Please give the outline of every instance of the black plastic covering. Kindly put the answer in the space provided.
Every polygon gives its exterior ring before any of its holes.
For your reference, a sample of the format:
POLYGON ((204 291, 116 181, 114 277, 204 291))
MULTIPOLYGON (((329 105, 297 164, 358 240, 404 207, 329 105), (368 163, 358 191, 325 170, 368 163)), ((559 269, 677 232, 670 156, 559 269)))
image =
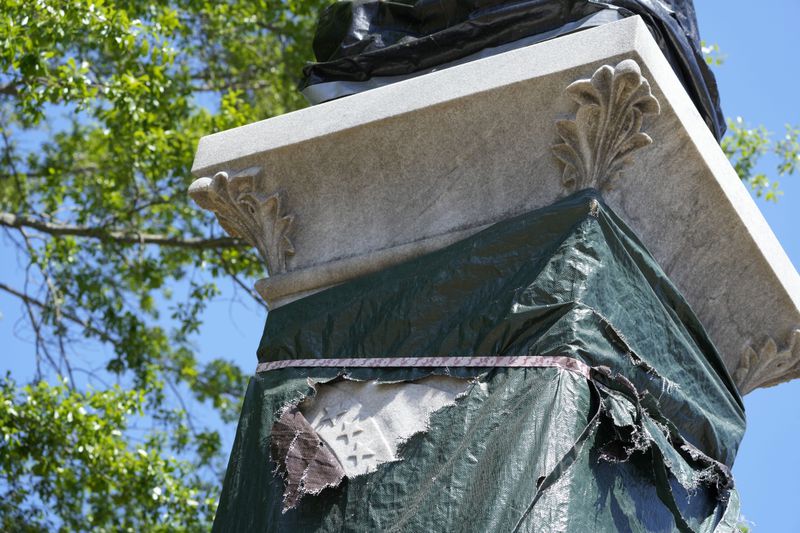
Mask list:
POLYGON ((300 89, 322 83, 337 81, 365 81, 374 77, 401 76, 455 61, 490 47, 495 47, 560 28, 607 9, 616 10, 622 17, 641 16, 713 133, 720 140, 725 131, 716 82, 702 55, 693 0, 523 0, 515 2, 492 0, 341 0, 327 7, 321 14, 314 42, 314 51, 317 61, 305 67, 300 89))

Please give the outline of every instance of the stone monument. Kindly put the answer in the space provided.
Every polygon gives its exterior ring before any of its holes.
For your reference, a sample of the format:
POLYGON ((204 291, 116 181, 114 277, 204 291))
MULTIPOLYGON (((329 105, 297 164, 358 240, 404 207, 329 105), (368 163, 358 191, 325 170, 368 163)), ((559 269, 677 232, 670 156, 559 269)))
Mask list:
POLYGON ((224 230, 256 247, 270 274, 254 284, 271 309, 228 470, 215 530, 364 530, 587 531, 630 528, 643 531, 732 531, 738 510, 730 470, 745 422, 739 395, 800 376, 800 278, 718 145, 713 115, 696 102, 642 17, 604 13, 569 30, 411 76, 342 83, 309 91, 346 97, 200 139, 189 193, 200 206, 215 213, 224 230))

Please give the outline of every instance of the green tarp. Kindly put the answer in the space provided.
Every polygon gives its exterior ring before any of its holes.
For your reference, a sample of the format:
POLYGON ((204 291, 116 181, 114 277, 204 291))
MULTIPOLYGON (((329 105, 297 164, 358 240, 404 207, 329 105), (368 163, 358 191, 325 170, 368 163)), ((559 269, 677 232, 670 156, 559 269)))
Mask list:
POLYGON ((596 192, 587 189, 548 207, 494 225, 452 246, 386 270, 318 293, 270 312, 258 354, 260 362, 316 358, 464 356, 569 356, 593 368, 589 377, 565 368, 286 368, 256 374, 249 384, 214 526, 215 531, 499 531, 576 532, 613 531, 734 531, 739 506, 730 471, 745 425, 742 402, 718 354, 691 309, 629 228, 607 207, 596 192), (314 393, 306 378, 337 379, 342 375, 358 380, 404 381, 439 373, 474 378, 485 383, 433 414, 427 431, 414 435, 399 449, 399 460, 300 499, 296 508, 283 512, 284 480, 270 451, 272 426, 287 407, 314 393))

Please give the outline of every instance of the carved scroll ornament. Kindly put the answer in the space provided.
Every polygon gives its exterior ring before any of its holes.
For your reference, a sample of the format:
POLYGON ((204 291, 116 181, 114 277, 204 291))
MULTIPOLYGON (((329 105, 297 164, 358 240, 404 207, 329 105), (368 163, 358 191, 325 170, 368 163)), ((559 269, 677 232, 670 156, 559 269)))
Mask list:
POLYGON ((220 224, 231 236, 241 238, 256 248, 266 264, 270 276, 286 272, 286 256, 294 254, 294 248, 289 237, 294 217, 283 212, 283 196, 281 192, 267 194, 258 190, 257 179, 261 172, 260 167, 251 167, 230 176, 225 172, 218 172, 212 177, 199 178, 190 185, 189 194, 200 207, 214 212, 220 224))
POLYGON ((800 328, 796 328, 789 334, 786 345, 780 348, 772 338, 767 338, 761 348, 756 350, 751 346, 746 347, 739 362, 739 366, 734 375, 734 379, 742 396, 757 388, 773 386, 800 377, 800 328))
POLYGON ((635 151, 652 143, 651 137, 640 131, 644 116, 660 114, 659 101, 652 95, 649 83, 641 74, 640 66, 634 61, 629 59, 621 62, 615 67, 607 65, 600 67, 590 79, 578 80, 567 87, 565 93, 580 105, 574 120, 561 120, 556 122, 557 131, 563 142, 552 147, 554 155, 565 165, 562 181, 563 186, 570 192, 591 187, 603 191, 611 189, 613 180, 618 177, 624 165, 630 162, 630 155, 635 151))

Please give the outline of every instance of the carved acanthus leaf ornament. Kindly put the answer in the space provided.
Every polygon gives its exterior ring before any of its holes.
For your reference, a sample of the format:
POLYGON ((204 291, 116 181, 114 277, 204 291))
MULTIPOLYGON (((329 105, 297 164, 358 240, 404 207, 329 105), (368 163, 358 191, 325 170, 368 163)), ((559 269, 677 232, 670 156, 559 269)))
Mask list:
POLYGON ((633 152, 652 143, 651 137, 640 131, 644 116, 660 114, 659 101, 652 95, 649 83, 641 74, 640 66, 634 61, 629 59, 621 62, 615 67, 605 65, 599 68, 590 79, 579 80, 569 85, 564 92, 580 105, 574 120, 561 120, 556 122, 557 131, 563 142, 552 147, 553 153, 565 166, 561 184, 570 192, 591 187, 602 191, 609 190, 633 152))
POLYGON ((738 368, 734 374, 734 379, 742 396, 758 388, 769 387, 800 377, 800 328, 796 328, 789 335, 786 343, 781 349, 772 338, 767 338, 761 348, 757 350, 750 346, 745 347, 738 368))
POLYGON ((294 217, 283 212, 283 196, 281 192, 269 194, 260 191, 257 186, 257 179, 261 172, 260 167, 251 167, 229 176, 228 172, 218 172, 212 177, 199 178, 190 185, 189 194, 200 207, 214 212, 220 224, 231 236, 241 238, 256 248, 266 264, 270 276, 286 272, 286 256, 294 254, 294 248, 289 237, 294 217))

